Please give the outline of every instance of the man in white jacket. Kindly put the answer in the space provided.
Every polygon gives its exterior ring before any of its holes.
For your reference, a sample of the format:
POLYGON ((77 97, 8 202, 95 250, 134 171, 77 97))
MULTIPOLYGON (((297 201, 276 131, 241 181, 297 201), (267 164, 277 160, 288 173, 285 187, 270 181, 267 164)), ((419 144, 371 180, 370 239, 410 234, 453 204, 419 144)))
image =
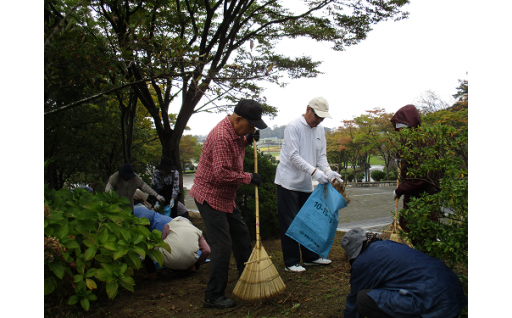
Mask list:
POLYGON ((332 118, 328 112, 329 108, 327 100, 322 97, 316 97, 309 102, 305 114, 289 123, 284 131, 284 138, 280 155, 280 162, 277 168, 275 180, 277 187, 277 195, 278 213, 280 225, 280 233, 284 263, 287 271, 296 272, 304 272, 305 268, 301 266, 300 261, 301 250, 303 265, 329 265, 331 261, 323 258, 296 242, 285 234, 297 214, 313 191, 312 176, 321 184, 325 184, 335 178, 342 178, 339 174, 330 169, 326 154, 326 144, 324 127, 319 124, 326 118, 332 118))

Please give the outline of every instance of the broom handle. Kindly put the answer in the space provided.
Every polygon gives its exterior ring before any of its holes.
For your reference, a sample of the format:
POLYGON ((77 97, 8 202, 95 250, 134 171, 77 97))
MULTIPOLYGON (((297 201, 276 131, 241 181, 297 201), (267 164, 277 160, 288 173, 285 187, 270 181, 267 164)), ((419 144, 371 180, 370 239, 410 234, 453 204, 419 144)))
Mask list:
MULTIPOLYGON (((396 231, 397 224, 398 212, 398 205, 399 199, 397 198, 395 202, 395 212, 394 223, 395 233, 396 231)), ((397 189, 400 183, 401 167, 401 161, 400 159, 398 166, 398 170, 397 185, 397 189)))
MULTIPOLYGON (((255 198, 256 218, 256 247, 258 250, 258 255, 257 259, 259 260, 260 240, 260 235, 259 214, 259 200, 258 187, 259 186, 255 185, 255 198)), ((254 173, 258 173, 257 157, 257 153, 256 140, 253 139, 254 157, 254 173)))

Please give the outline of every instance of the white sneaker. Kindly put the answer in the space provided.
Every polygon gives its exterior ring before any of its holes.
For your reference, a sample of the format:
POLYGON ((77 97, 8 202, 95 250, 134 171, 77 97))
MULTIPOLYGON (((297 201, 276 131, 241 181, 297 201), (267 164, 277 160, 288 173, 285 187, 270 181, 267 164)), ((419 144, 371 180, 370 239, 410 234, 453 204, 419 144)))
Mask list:
POLYGON ((298 264, 288 267, 285 268, 285 271, 294 272, 304 272, 307 270, 299 264, 298 264))
POLYGON ((309 262, 304 262, 304 265, 308 266, 317 265, 327 265, 331 263, 332 261, 328 259, 325 259, 321 257, 318 259, 308 263, 309 262))

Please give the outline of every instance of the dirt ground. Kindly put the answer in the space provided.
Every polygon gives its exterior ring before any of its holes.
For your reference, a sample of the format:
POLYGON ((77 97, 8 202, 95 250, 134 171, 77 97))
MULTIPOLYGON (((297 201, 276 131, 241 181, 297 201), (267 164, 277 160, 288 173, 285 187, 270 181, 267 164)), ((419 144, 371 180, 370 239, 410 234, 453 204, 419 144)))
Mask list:
MULTIPOLYGON (((208 263, 202 266, 198 271, 186 274, 173 271, 169 269, 161 269, 157 271, 159 278, 154 281, 144 280, 145 269, 135 272, 134 279, 136 283, 134 293, 120 288, 115 300, 101 299, 91 303, 90 311, 85 313, 76 307, 66 307, 54 308, 51 314, 45 311, 45 316, 60 317, 215 317, 286 317, 290 316, 313 317, 342 317, 345 306, 346 297, 349 293, 350 266, 343 250, 339 244, 344 232, 338 232, 329 255, 332 262, 329 266, 309 266, 305 273, 293 273, 285 272, 282 257, 280 240, 268 240, 262 242, 263 247, 272 258, 272 262, 276 267, 286 287, 286 291, 270 300, 253 302, 243 301, 234 296, 232 292, 238 280, 236 267, 233 257, 231 261, 226 296, 236 300, 238 304, 233 308, 225 309, 203 308, 204 290, 208 281, 208 263)), ((192 214, 191 219, 196 226, 204 230, 200 217, 196 214, 192 214)))

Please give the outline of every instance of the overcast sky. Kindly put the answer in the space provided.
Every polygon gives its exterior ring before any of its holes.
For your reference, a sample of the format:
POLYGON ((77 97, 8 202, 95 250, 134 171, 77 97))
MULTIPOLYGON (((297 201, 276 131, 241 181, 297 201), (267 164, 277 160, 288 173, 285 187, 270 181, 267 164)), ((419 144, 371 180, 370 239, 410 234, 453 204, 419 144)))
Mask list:
MULTIPOLYGON (((278 48, 280 53, 295 56, 306 55, 323 62, 319 69, 323 74, 311 79, 288 80, 289 84, 284 89, 268 85, 264 93, 269 103, 278 107, 278 115, 272 120, 264 116, 264 120, 269 127, 284 125, 304 112, 309 101, 314 97, 322 96, 329 100, 331 119, 326 119, 322 125, 333 128, 339 126, 342 120, 352 119, 376 107, 384 108, 388 112, 395 112, 401 107, 414 102, 428 90, 434 91, 446 102, 452 101, 459 79, 466 79, 469 66, 468 48, 469 44, 467 1, 459 0, 413 0, 403 9, 410 12, 409 18, 398 22, 388 21, 375 25, 365 40, 354 46, 347 47, 345 52, 334 52, 329 44, 300 39, 283 41, 278 48)), ((184 134, 206 135, 226 114, 198 114, 192 115, 188 125, 191 129, 184 134)), ((294 0, 285 0, 290 3, 294 0)))

